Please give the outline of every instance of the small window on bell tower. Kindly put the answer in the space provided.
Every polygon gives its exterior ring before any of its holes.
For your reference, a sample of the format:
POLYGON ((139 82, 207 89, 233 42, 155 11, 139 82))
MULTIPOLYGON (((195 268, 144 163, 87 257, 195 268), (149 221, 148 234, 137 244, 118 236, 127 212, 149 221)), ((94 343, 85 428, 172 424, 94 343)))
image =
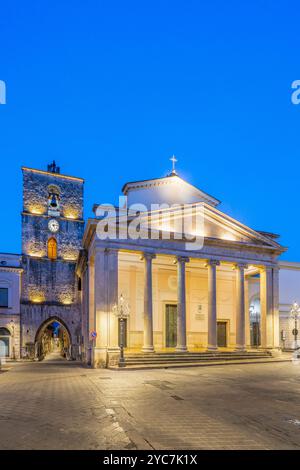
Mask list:
POLYGON ((48 241, 48 258, 53 260, 57 259, 57 243, 56 239, 52 237, 48 241))

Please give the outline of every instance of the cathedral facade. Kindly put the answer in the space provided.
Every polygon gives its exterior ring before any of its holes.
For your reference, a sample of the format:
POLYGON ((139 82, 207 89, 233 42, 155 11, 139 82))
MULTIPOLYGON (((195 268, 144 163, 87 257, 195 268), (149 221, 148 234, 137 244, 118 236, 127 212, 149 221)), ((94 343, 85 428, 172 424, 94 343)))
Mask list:
POLYGON ((280 349, 279 296, 279 270, 278 257, 286 250, 278 242, 276 235, 254 230, 229 217, 219 209, 220 200, 191 185, 173 171, 168 177, 128 183, 123 186, 123 206, 116 208, 95 208, 94 217, 88 220, 83 239, 83 250, 80 254, 77 273, 82 277, 83 291, 82 315, 84 343, 83 348, 85 359, 96 367, 112 366, 119 361, 120 349, 126 348, 127 353, 132 352, 134 361, 138 360, 137 355, 152 355, 152 361, 159 354, 185 354, 198 351, 205 352, 229 351, 242 353, 255 348, 274 353, 280 349), (254 322, 249 302, 254 296, 258 296, 259 310, 258 329, 259 334, 251 332, 254 322), (104 217, 107 223, 107 233, 102 229, 104 217), (199 225, 195 217, 199 211, 201 216, 199 225), (183 237, 181 227, 187 227, 183 237))
POLYGON ((21 216, 22 238, 22 254, 0 253, 0 357, 41 360, 50 352, 57 350, 68 359, 79 359, 95 367, 113 366, 119 362, 121 353, 146 356, 150 359, 154 354, 182 355, 197 351, 214 353, 221 351, 245 353, 256 350, 274 352, 299 346, 293 332, 297 329, 297 320, 290 315, 291 303, 300 298, 300 263, 279 262, 279 257, 285 250, 278 241, 278 236, 268 232, 256 231, 233 219, 220 210, 220 201, 179 177, 174 170, 167 177, 127 183, 122 188, 121 206, 94 206, 93 214, 85 226, 83 214, 83 179, 62 174, 54 162, 45 170, 23 167, 23 204, 21 216), (199 210, 201 215, 199 226, 192 215, 199 210), (179 230, 185 226, 184 234, 179 230))

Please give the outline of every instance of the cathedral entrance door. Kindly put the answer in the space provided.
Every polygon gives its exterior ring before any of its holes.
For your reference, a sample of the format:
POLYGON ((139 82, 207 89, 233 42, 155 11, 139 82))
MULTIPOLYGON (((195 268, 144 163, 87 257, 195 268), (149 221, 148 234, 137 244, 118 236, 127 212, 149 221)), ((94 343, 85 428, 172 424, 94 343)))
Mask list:
POLYGON ((166 307, 165 317, 166 325, 166 347, 176 347, 177 343, 177 305, 173 304, 167 304, 166 307))
POLYGON ((227 322, 223 321, 218 321, 217 324, 217 343, 218 347, 227 347, 227 322))

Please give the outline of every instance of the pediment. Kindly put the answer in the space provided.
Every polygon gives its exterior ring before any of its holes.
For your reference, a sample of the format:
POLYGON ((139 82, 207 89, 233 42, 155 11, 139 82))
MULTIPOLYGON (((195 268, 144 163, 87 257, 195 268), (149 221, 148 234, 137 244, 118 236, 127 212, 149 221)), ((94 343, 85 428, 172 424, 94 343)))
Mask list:
POLYGON ((204 203, 205 204, 190 205, 191 209, 196 207, 200 212, 200 221, 202 218, 202 223, 195 223, 195 219, 191 222, 192 219, 191 215, 184 215, 188 212, 182 212, 171 209, 151 217, 151 227, 157 230, 164 232, 178 233, 178 227, 185 227, 184 233, 189 236, 196 235, 200 237, 203 236, 206 241, 212 240, 230 244, 237 244, 269 248, 276 250, 284 251, 284 248, 274 240, 273 236, 267 236, 265 232, 263 233, 254 230, 213 207, 204 203), (189 218, 189 224, 185 223, 185 218, 189 218), (180 222, 178 219, 182 219, 180 222))
POLYGON ((281 245, 279 244, 271 237, 254 230, 220 211, 214 208, 206 207, 204 209, 204 222, 205 238, 219 239, 225 241, 241 243, 260 246, 271 247, 275 249, 282 249, 281 245))
POLYGON ((170 175, 170 176, 148 180, 126 183, 122 188, 123 193, 128 199, 128 207, 133 204, 144 204, 149 211, 151 208, 151 204, 166 204, 170 205, 177 204, 191 204, 200 202, 204 202, 214 207, 218 205, 220 201, 207 193, 192 185, 177 175, 170 175))

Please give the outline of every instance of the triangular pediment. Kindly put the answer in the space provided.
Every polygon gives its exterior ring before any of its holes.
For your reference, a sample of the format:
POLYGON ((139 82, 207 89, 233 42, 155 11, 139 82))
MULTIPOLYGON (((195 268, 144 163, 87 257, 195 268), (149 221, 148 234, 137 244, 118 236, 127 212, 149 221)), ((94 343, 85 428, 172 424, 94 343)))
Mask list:
POLYGON ((250 228, 215 208, 204 206, 204 223, 205 237, 229 241, 261 246, 272 247, 275 249, 282 248, 281 245, 276 242, 272 236, 268 236, 250 228))
POLYGON ((283 247, 275 241, 271 234, 262 233, 254 230, 213 207, 204 203, 181 207, 182 209, 167 209, 154 215, 148 211, 148 216, 151 214, 151 227, 162 232, 178 233, 178 227, 185 227, 182 232, 189 236, 194 235, 199 237, 203 236, 206 241, 212 240, 227 243, 238 244, 261 247, 266 247, 284 251, 283 247), (188 210, 189 206, 193 212, 197 210, 200 223, 196 222, 195 217, 192 217, 188 210), (190 219, 187 224, 185 219, 190 219))
POLYGON ((207 193, 192 185, 177 175, 171 175, 166 177, 127 183, 124 185, 122 190, 124 195, 128 197, 128 207, 132 204, 143 204, 150 210, 152 204, 189 204, 201 202, 204 202, 214 207, 218 205, 220 201, 207 193))

